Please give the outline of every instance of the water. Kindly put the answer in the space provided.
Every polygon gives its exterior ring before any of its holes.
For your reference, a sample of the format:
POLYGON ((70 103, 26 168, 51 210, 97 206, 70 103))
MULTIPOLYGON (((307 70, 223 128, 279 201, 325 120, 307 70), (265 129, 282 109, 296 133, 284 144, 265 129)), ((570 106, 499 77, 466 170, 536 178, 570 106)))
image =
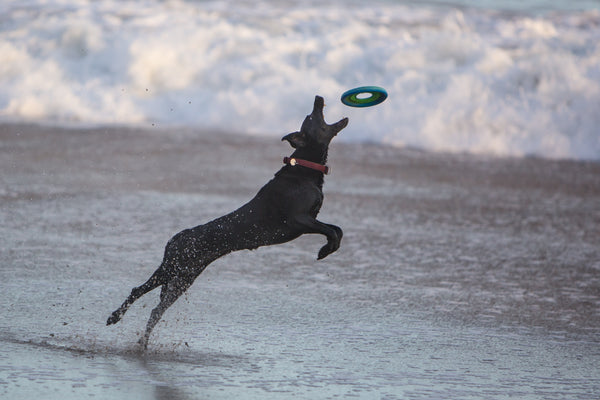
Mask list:
POLYGON ((576 10, 578 11, 596 9, 600 8, 600 2, 597 0, 573 0, 575 1, 561 0, 556 1, 548 0, 453 0, 390 0, 392 3, 420 5, 426 4, 447 7, 465 7, 514 12, 541 13, 546 13, 555 11, 576 10))
POLYGON ((486 1, 376 1, 364 2, 264 1, 258 2, 176 1, 4 1, 0 6, 0 118, 5 121, 33 121, 58 124, 130 124, 143 127, 190 126, 277 137, 296 129, 297 115, 304 115, 316 93, 326 97, 330 118, 349 116, 351 123, 340 139, 347 142, 378 143, 429 150, 519 156, 532 154, 549 158, 600 159, 600 66, 600 14, 598 1, 486 1), (391 94, 387 101, 378 107, 356 110, 344 106, 338 101, 343 90, 362 85, 382 85, 391 94))
POLYGON ((430 153, 384 146, 332 143, 321 220, 341 225, 345 233, 340 250, 321 261, 315 260, 324 238, 310 234, 288 244, 235 253, 214 262, 157 325, 146 355, 135 345, 159 296, 154 291, 138 301, 118 325, 105 327, 106 319, 133 287, 144 281, 159 264, 166 241, 177 231, 222 215, 247 201, 278 169, 290 146, 276 139, 190 130, 161 131, 102 127, 92 130, 3 125, 0 131, 0 220, 0 307, 3 321, 0 331, 0 397, 11 399, 78 399, 90 397, 112 399, 288 398, 315 399, 355 398, 416 399, 591 399, 600 396, 600 208, 600 166, 596 162, 508 159, 430 153))

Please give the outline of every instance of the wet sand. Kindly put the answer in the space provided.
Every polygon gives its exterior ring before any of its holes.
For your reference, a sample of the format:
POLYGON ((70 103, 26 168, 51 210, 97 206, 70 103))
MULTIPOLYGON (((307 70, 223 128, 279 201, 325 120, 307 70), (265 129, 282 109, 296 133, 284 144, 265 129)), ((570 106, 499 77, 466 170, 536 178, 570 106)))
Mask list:
POLYGON ((213 263, 179 301, 165 315, 151 339, 149 351, 143 355, 135 345, 159 293, 151 293, 137 302, 118 325, 105 327, 106 317, 159 265, 165 243, 174 233, 229 212, 249 200, 280 167, 282 158, 291 153, 289 145, 276 139, 188 129, 60 128, 2 124, 0 130, 0 258, 2 323, 0 327, 0 397, 13 399, 150 398, 162 399, 233 398, 362 398, 467 399, 471 398, 588 399, 600 397, 600 163, 588 162, 490 158, 468 155, 430 154, 416 150, 333 142, 328 160, 333 172, 325 181, 325 202, 319 219, 341 226, 345 233, 340 251, 317 263, 315 259, 324 238, 311 234, 288 244, 235 253, 213 263))

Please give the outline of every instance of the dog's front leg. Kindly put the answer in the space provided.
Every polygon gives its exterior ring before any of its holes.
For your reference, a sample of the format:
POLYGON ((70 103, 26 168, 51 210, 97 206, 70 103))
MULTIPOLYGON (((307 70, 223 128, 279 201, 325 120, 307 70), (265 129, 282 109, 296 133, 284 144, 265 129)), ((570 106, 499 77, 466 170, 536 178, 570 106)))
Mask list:
POLYGON ((327 244, 321 248, 318 254, 318 260, 325 258, 328 255, 334 252, 339 248, 343 233, 342 229, 338 226, 321 222, 307 214, 297 216, 293 221, 293 224, 305 233, 316 233, 325 235, 327 238, 327 244))

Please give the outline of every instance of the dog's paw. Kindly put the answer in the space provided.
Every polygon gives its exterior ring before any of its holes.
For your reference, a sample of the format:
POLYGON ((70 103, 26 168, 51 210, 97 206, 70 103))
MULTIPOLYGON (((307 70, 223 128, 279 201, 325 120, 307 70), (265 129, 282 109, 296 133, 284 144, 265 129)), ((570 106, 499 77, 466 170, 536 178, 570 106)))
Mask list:
POLYGON ((120 321, 121 317, 121 315, 116 312, 114 312, 108 319, 106 324, 109 325, 115 324, 116 323, 120 321))
POLYGON ((320 260, 324 258, 332 252, 327 251, 326 246, 325 246, 321 248, 318 254, 318 256, 317 260, 320 260))
POLYGON ((330 242, 329 242, 321 248, 318 254, 318 258, 316 259, 320 260, 324 258, 330 254, 336 251, 339 247, 339 241, 337 244, 330 242))
POLYGON ((140 350, 143 352, 145 352, 147 350, 148 346, 148 337, 144 335, 138 341, 138 345, 140 346, 140 350))

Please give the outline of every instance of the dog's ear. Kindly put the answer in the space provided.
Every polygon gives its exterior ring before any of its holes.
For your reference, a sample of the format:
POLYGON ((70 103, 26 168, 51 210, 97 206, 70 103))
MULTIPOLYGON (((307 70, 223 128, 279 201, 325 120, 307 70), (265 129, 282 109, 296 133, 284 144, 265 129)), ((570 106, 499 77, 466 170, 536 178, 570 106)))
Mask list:
POLYGON ((306 137, 304 133, 300 131, 298 131, 289 134, 283 137, 281 141, 285 140, 289 141, 289 142, 293 148, 298 148, 306 146, 306 141, 307 143, 306 137))
POLYGON ((335 135, 343 129, 348 125, 349 119, 347 118, 343 118, 343 119, 334 124, 330 125, 330 127, 333 131, 334 132, 333 135, 335 135))

